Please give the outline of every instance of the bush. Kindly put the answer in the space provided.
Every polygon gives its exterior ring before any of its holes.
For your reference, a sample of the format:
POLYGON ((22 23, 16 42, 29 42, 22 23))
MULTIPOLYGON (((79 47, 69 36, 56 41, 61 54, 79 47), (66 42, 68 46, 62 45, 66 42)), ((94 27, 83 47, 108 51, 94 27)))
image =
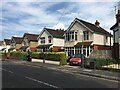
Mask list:
POLYGON ((42 58, 49 60, 56 61, 60 61, 60 64, 64 65, 67 64, 66 57, 67 57, 65 53, 63 52, 33 52, 32 55, 33 58, 40 59, 44 59, 42 58))
POLYGON ((85 60, 85 67, 89 67, 90 69, 90 62, 95 62, 95 68, 98 69, 103 69, 102 65, 103 66, 108 66, 106 65, 116 64, 118 62, 116 60, 108 58, 106 59, 99 58, 97 59, 89 59, 85 60))
POLYGON ((20 60, 23 59, 25 60, 26 58, 27 52, 8 52, 7 55, 9 58, 20 60))

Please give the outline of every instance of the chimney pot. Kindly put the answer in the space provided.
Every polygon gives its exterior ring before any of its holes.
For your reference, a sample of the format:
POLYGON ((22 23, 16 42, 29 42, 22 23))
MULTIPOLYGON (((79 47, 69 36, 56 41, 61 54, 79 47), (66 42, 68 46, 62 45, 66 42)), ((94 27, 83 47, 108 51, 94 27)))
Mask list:
POLYGON ((100 24, 100 21, 99 23, 97 19, 96 21, 95 24, 98 28, 100 24))

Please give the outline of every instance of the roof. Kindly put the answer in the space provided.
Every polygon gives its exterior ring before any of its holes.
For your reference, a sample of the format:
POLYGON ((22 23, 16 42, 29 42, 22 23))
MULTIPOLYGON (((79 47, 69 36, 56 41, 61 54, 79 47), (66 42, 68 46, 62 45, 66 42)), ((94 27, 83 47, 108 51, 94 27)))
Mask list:
POLYGON ((46 30, 55 38, 59 38, 64 39, 64 36, 63 36, 65 32, 65 31, 60 30, 56 30, 47 28, 43 28, 46 30))
POLYGON ((47 44, 43 45, 40 45, 35 48, 48 48, 53 44, 47 44))
POLYGON ((23 46, 19 49, 21 50, 25 50, 30 46, 23 46))
POLYGON ((118 22, 117 22, 109 29, 112 30, 117 26, 118 26, 118 25, 120 21, 118 22))
POLYGON ((17 44, 21 44, 21 43, 23 39, 22 37, 12 37, 12 39, 14 39, 16 43, 17 44))
POLYGON ((79 21, 91 30, 95 32, 95 33, 104 34, 110 36, 111 34, 101 27, 99 25, 99 27, 94 24, 90 23, 80 19, 76 18, 74 19, 79 21))
POLYGON ((10 39, 4 39, 4 42, 7 44, 5 45, 10 45, 10 39))
POLYGON ((25 33, 23 37, 24 38, 26 36, 29 42, 30 41, 36 41, 37 43, 37 39, 39 35, 35 34, 25 33))
POLYGON ((79 42, 74 46, 77 47, 78 47, 82 45, 88 46, 91 45, 92 41, 88 41, 90 42, 79 42))

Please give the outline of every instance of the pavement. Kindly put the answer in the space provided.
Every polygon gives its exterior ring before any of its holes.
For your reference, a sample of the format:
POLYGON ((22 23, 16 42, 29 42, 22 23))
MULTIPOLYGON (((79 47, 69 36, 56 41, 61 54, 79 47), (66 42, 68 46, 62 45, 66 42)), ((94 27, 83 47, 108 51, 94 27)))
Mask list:
POLYGON ((37 60, 39 59, 32 59, 32 62, 23 61, 13 60, 8 59, 8 61, 12 61, 18 63, 20 63, 26 65, 37 67, 43 67, 55 70, 58 70, 63 71, 69 73, 81 74, 95 77, 107 79, 111 80, 120 81, 120 72, 115 72, 103 70, 99 70, 93 69, 82 68, 79 66, 72 66, 66 65, 60 66, 59 63, 60 62, 54 61, 45 60, 45 62, 44 64, 42 59, 37 60))

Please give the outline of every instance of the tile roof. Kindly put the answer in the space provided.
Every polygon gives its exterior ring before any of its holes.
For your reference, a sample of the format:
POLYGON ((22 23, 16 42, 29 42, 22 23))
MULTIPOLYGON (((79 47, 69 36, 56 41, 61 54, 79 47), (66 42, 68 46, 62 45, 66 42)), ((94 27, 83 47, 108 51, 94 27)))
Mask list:
POLYGON ((60 30, 56 30, 47 28, 43 28, 46 30, 55 38, 59 38, 64 39, 64 36, 63 36, 65 32, 65 31, 60 30))
POLYGON ((4 39, 4 42, 7 44, 5 45, 10 45, 10 39, 4 39))
POLYGON ((86 42, 79 42, 74 46, 76 47, 80 47, 82 45, 88 46, 92 44, 91 43, 94 41, 90 41, 86 42))
POLYGON ((22 37, 13 37, 14 41, 15 39, 16 44, 21 44, 21 43, 23 39, 22 37))
POLYGON ((23 46, 19 49, 21 50, 25 50, 30 46, 23 46))
POLYGON ((33 34, 25 33, 23 37, 24 38, 26 36, 29 42, 30 41, 36 41, 37 43, 37 39, 39 35, 35 34, 33 34))
POLYGON ((108 35, 106 36, 110 36, 111 34, 104 29, 99 26, 98 28, 95 24, 94 24, 84 21, 80 19, 76 18, 76 20, 80 21, 82 23, 90 29, 96 33, 108 35))

